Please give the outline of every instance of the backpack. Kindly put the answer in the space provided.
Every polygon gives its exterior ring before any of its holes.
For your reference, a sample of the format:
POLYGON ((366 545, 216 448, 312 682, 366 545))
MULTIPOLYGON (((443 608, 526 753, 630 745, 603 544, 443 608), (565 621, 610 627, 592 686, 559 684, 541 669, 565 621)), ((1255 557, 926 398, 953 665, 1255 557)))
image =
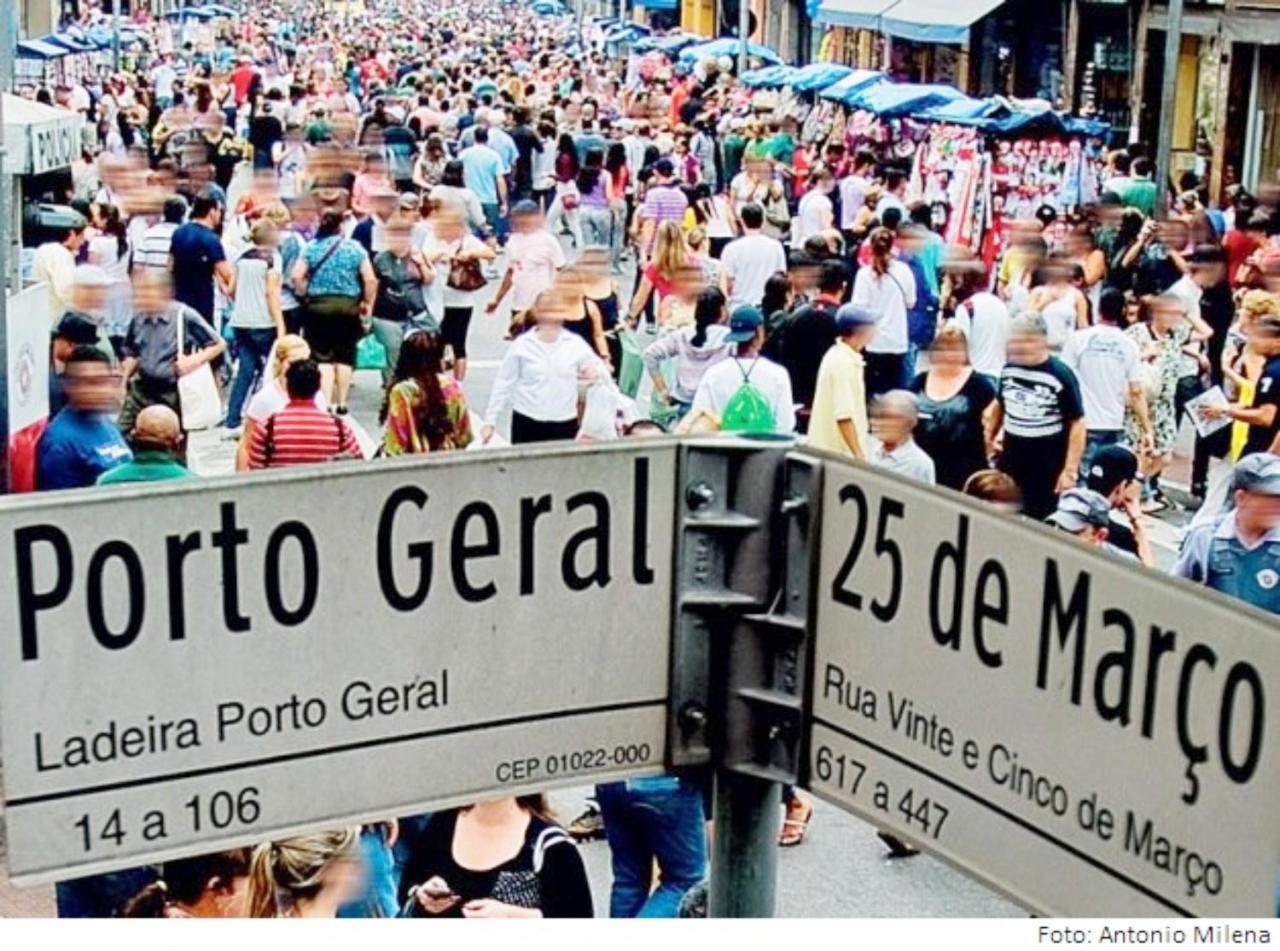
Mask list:
MULTIPOLYGON (((936 335, 940 302, 937 295, 933 293, 927 282, 923 264, 913 256, 905 256, 899 259, 911 270, 916 286, 916 305, 907 311, 908 334, 910 345, 925 349, 931 345, 936 335)), ((899 283, 899 288, 905 300, 905 291, 899 283)), ((893 278, 895 285, 897 280, 893 278)))
POLYGON ((776 426, 775 415, 768 401, 760 389, 750 381, 750 376, 759 361, 758 357, 747 370, 743 370, 740 362, 734 359, 735 364, 743 375, 743 382, 727 402, 721 418, 721 430, 727 432, 760 433, 774 433, 776 426))

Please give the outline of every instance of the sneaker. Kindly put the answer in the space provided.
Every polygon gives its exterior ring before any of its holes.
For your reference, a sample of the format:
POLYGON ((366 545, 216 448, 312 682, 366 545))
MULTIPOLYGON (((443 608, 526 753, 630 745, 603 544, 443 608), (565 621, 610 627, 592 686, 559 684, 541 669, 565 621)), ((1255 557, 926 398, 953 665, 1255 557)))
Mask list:
POLYGON ((567 826, 566 831, 576 841, 583 842, 596 840, 604 837, 604 822, 602 814, 596 806, 589 804, 585 810, 567 826))
POLYGON ((239 425, 234 427, 224 426, 220 436, 221 441, 231 442, 240 440, 243 430, 243 425, 239 425))

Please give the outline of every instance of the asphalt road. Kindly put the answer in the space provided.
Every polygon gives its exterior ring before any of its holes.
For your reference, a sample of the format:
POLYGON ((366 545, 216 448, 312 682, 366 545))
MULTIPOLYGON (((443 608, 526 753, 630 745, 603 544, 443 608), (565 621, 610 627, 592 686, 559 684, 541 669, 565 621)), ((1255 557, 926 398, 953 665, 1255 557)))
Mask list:
MULTIPOLYGON (((877 916, 890 917, 973 917, 1022 915, 1024 911, 969 877, 926 855, 905 859, 889 859, 870 826, 819 801, 808 840, 800 847, 781 851, 778 914, 795 917, 877 916)), ((478 307, 469 338, 471 357, 465 388, 471 406, 483 411, 505 344, 506 313, 488 315, 478 307)), ((190 452, 192 468, 205 476, 229 472, 233 469, 234 444, 211 432, 194 435, 190 452)), ((0 870, 0 916, 40 916, 54 913, 50 887, 22 890, 12 887, 0 870)), ((383 396, 379 377, 374 371, 359 372, 350 402, 355 423, 368 434, 377 434, 377 412, 383 396)), ((602 841, 582 847, 599 914, 607 914, 610 876, 608 848, 602 841)), ((1176 511, 1152 521, 1151 529, 1162 567, 1172 561, 1187 513, 1176 511)), ((588 789, 555 793, 552 800, 563 822, 568 823, 581 811, 588 789)), ((1175 465, 1167 481, 1175 481, 1186 466, 1185 457, 1175 465)), ((631 288, 631 275, 621 277, 624 292, 631 288)), ((0 858, 3 854, 3 831, 0 827, 0 858)))

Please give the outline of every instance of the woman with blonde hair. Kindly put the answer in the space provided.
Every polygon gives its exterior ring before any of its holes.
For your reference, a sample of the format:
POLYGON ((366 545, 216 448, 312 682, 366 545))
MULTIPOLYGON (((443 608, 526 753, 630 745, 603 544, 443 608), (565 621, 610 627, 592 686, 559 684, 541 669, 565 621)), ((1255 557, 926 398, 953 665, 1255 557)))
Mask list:
POLYGON ((343 829, 263 843, 253 849, 246 900, 248 916, 254 918, 296 917, 301 918, 334 918, 340 906, 358 897, 363 886, 359 855, 360 830, 357 826, 343 829))
MULTIPOLYGON (((236 471, 246 471, 249 467, 249 447, 255 428, 288 404, 288 398, 285 382, 285 374, 291 365, 310 358, 312 348, 300 335, 287 334, 277 338, 272 349, 265 375, 269 377, 253 396, 244 412, 243 426, 236 452, 236 471)), ((327 409, 328 403, 322 391, 314 396, 318 408, 327 409)))
POLYGON ((657 231, 653 256, 645 268, 632 300, 629 312, 629 323, 633 328, 656 292, 658 304, 665 297, 675 291, 678 279, 691 257, 684 233, 679 223, 672 221, 662 222, 657 231))

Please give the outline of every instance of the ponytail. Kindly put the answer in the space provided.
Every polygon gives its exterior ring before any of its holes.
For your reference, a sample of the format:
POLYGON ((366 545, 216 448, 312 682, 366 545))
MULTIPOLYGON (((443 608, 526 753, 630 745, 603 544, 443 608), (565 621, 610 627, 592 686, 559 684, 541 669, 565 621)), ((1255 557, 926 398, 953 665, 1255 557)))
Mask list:
POLYGON ((254 848, 250 862, 248 887, 246 897, 246 915, 251 918, 273 918, 278 916, 278 902, 276 892, 275 860, 278 854, 278 848, 273 842, 260 843, 254 848))
POLYGON ((124 918, 166 918, 165 911, 168 900, 166 883, 162 880, 158 880, 145 887, 126 903, 121 913, 124 918))
POLYGON ((698 348, 704 346, 707 340, 707 328, 712 325, 720 323, 725 305, 725 298, 722 292, 717 288, 706 288, 697 297, 694 316, 695 324, 695 331, 690 341, 691 346, 698 348))
POLYGON ((874 230, 869 237, 870 247, 872 257, 871 266, 875 274, 882 277, 888 273, 894 242, 893 232, 886 228, 881 227, 874 230))

